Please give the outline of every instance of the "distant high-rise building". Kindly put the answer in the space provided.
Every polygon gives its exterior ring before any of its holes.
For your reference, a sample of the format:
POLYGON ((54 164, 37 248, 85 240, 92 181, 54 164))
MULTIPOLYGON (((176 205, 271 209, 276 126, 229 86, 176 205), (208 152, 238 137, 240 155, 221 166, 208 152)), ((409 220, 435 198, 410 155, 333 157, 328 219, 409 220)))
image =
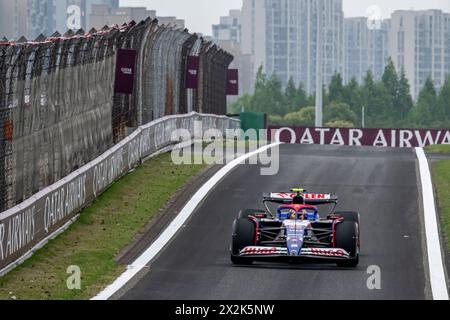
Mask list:
POLYGON ((69 28, 72 29, 81 28, 85 29, 86 25, 86 0, 57 0, 55 9, 56 13, 55 22, 55 26, 54 31, 58 31, 59 33, 64 34, 69 28))
POLYGON ((17 39, 22 36, 24 36, 29 39, 33 39, 42 33, 42 34, 47 35, 55 31, 56 25, 56 6, 57 0, 0 0, 0 32, 5 36, 12 39, 17 39))
POLYGON ((268 75, 275 73, 285 85, 291 77, 298 83, 302 82, 308 93, 315 92, 316 86, 318 47, 322 48, 322 68, 323 80, 325 84, 329 83, 334 73, 343 71, 343 21, 344 17, 342 0, 244 0, 242 23, 243 52, 252 54, 254 58, 254 73, 261 64, 268 75), (318 43, 318 35, 320 31, 323 39, 318 43))
POLYGON ((265 0, 243 0, 243 4, 241 16, 241 34, 242 36, 241 47, 243 54, 247 54, 251 56, 252 65, 251 63, 252 77, 254 78, 260 66, 265 68, 266 46, 266 38, 265 31, 266 25, 265 0))
POLYGON ((344 66, 343 79, 346 84, 354 77, 361 84, 367 72, 369 69, 377 80, 381 79, 383 73, 389 59, 388 44, 389 20, 378 21, 378 25, 368 26, 368 18, 364 17, 356 17, 354 18, 348 18, 344 19, 344 66))
POLYGON ((157 16, 157 18, 160 24, 165 25, 172 25, 172 26, 180 29, 184 29, 185 27, 185 22, 183 19, 179 19, 175 17, 172 16, 166 17, 157 16))
MULTIPOLYGON (((241 43, 242 41, 241 10, 230 10, 229 16, 220 17, 220 24, 214 25, 212 26, 213 32, 213 41, 223 49, 229 52, 233 55, 234 59, 229 68, 235 68, 239 70, 239 95, 252 92, 253 73, 252 64, 252 55, 243 53, 241 43)), ((236 97, 232 96, 228 98, 229 102, 236 100, 236 97)))
MULTIPOLYGON (((252 59, 251 55, 247 54, 243 54, 241 48, 239 44, 233 41, 225 40, 215 41, 214 41, 219 47, 233 55, 234 58, 232 62, 229 67, 231 69, 239 69, 239 97, 247 93, 251 93, 253 90, 252 86, 253 82, 252 63, 252 59)), ((227 101, 232 102, 238 98, 235 96, 229 96, 227 101)))
POLYGON ((380 22, 380 27, 375 29, 371 30, 370 35, 370 41, 369 52, 371 59, 371 70, 373 74, 376 79, 381 79, 384 72, 386 66, 389 60, 389 41, 390 19, 386 19, 380 22))
POLYGON ((398 71, 404 69, 410 83, 412 96, 416 98, 428 77, 434 81, 437 90, 443 85, 446 75, 450 75, 450 13, 444 13, 440 10, 429 10, 421 11, 401 10, 393 13, 391 19, 391 26, 389 34, 389 53, 398 71))
POLYGON ((119 6, 119 0, 57 0, 56 3, 56 28, 60 33, 64 33, 69 29, 76 29, 78 26, 83 29, 86 30, 90 29, 91 23, 90 19, 93 11, 93 7, 97 5, 102 5, 109 9, 118 8, 119 6), (79 14, 79 16, 75 16, 79 14))
POLYGON ((93 5, 103 4, 109 8, 117 8, 119 4, 119 0, 0 0, 0 30, 1 36, 14 39, 24 36, 30 39, 34 39, 40 34, 48 36, 57 31, 63 34, 69 29, 76 29, 81 28, 86 30, 90 23, 90 15, 93 5))
POLYGON ((127 23, 133 20, 138 22, 146 19, 149 17, 153 19, 156 18, 156 11, 152 10, 148 10, 144 7, 111 7, 107 5, 104 4, 100 5, 93 5, 90 17, 90 23, 89 28, 93 28, 100 29, 106 25, 110 26, 115 24, 120 25, 127 23))
POLYGON ((119 0, 85 0, 86 2, 86 29, 90 29, 90 27, 92 24, 90 20, 94 4, 95 5, 106 5, 110 7, 111 8, 119 8, 119 0))
POLYGON ((55 31, 56 27, 56 0, 28 0, 27 36, 31 39, 33 39, 40 35, 40 34, 49 35, 55 31))
POLYGON ((27 0, 0 0, 0 38, 5 37, 9 39, 17 39, 22 36, 27 34, 27 0))
POLYGON ((164 17, 159 17, 155 10, 149 10, 145 7, 114 7, 104 4, 93 4, 89 20, 90 21, 89 28, 94 28, 99 29, 106 25, 110 26, 115 24, 120 25, 127 23, 133 20, 137 22, 149 18, 154 19, 158 19, 161 25, 170 25, 176 28, 183 29, 185 28, 185 21, 172 16, 164 17))
POLYGON ((213 25, 213 39, 216 41, 232 41, 240 45, 242 36, 241 31, 241 10, 230 10, 229 16, 220 17, 220 24, 216 25, 213 25))

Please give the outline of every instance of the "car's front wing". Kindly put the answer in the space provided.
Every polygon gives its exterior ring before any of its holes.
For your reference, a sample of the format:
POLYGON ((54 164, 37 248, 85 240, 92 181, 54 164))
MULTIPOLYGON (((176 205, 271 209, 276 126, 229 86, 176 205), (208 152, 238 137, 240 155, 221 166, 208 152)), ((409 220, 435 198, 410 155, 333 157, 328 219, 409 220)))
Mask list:
POLYGON ((328 262, 347 260, 352 258, 348 252, 343 249, 337 248, 305 248, 301 249, 301 253, 298 255, 290 255, 287 248, 279 247, 272 247, 253 246, 242 249, 238 256, 242 258, 248 258, 254 260, 271 260, 284 259, 296 261, 297 260, 314 260, 328 262))

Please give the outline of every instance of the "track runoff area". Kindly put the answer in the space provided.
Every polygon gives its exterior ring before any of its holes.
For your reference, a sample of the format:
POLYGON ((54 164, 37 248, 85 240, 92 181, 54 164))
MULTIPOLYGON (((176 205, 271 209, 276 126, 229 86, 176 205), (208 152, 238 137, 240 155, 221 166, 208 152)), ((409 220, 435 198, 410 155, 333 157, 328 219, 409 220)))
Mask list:
POLYGON ((428 161, 422 148, 398 148, 353 146, 349 147, 273 143, 229 162, 195 193, 182 210, 153 244, 115 281, 92 300, 122 299, 155 300, 236 300, 277 300, 284 295, 294 300, 309 299, 379 299, 448 300, 447 284, 438 227, 438 221, 428 161), (240 209, 260 206, 262 192, 284 191, 300 183, 315 192, 332 192, 338 195, 340 208, 361 212, 361 264, 354 270, 344 270, 325 265, 257 264, 251 267, 234 267, 229 260, 229 251, 232 223, 240 209), (276 174, 262 175, 262 165, 244 165, 245 161, 269 152, 279 154, 279 168, 276 174), (381 278, 373 282, 373 276, 378 271, 381 278), (380 285, 370 286, 371 282, 380 285))

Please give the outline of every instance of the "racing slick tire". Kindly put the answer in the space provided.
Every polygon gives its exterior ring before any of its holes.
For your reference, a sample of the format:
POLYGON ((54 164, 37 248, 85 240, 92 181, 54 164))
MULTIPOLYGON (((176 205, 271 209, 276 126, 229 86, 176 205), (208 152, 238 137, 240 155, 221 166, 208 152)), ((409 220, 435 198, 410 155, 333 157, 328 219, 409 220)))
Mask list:
POLYGON ((351 221, 344 221, 337 224, 335 232, 335 239, 336 247, 343 249, 349 253, 351 258, 347 260, 342 260, 337 263, 338 267, 355 268, 359 263, 359 246, 358 223, 351 221))
POLYGON ((267 217, 266 211, 259 209, 243 209, 245 210, 241 210, 238 215, 238 219, 246 219, 249 217, 254 216, 257 214, 265 214, 267 217))
POLYGON ((254 245, 256 228, 255 223, 246 218, 240 218, 234 221, 233 228, 231 255, 231 260, 233 264, 240 265, 247 265, 252 264, 253 261, 246 258, 236 256, 240 253, 240 251, 246 247, 254 245))
POLYGON ((344 221, 351 221, 360 224, 360 216, 358 212, 337 212, 333 215, 336 216, 338 216, 344 218, 344 221))

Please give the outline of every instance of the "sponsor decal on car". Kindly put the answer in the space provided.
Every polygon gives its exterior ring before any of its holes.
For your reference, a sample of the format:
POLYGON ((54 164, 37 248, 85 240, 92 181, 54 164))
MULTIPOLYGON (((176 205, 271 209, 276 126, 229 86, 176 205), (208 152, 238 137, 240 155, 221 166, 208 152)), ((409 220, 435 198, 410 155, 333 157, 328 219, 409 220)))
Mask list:
MULTIPOLYGON (((331 194, 301 194, 305 199, 310 200, 330 200, 332 196, 331 194)), ((298 195, 295 193, 273 193, 269 196, 274 199, 291 199, 298 195)))
POLYGON ((340 257, 344 258, 345 257, 349 257, 349 255, 346 251, 342 249, 330 248, 313 248, 309 249, 302 249, 301 255, 306 255, 318 256, 327 257, 340 257))
POLYGON ((274 248, 268 247, 247 247, 243 249, 240 254, 243 255, 273 255, 282 254, 283 252, 284 251, 280 248, 272 247, 274 248))

